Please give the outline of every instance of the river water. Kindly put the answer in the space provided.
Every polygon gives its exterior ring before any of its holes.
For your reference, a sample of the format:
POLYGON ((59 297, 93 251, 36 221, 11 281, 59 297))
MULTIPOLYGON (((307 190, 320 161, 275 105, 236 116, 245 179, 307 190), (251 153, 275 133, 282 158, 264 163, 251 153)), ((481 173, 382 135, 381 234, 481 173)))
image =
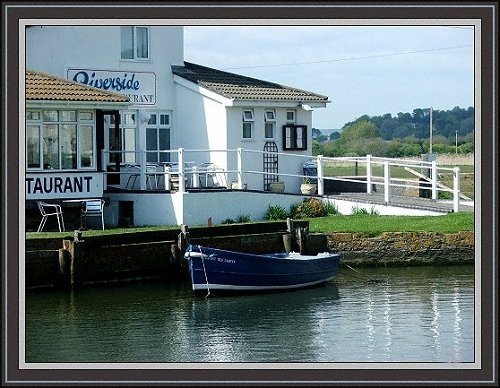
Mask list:
POLYGON ((188 282, 170 283, 159 282, 149 283, 94 285, 74 291, 30 291, 26 293, 25 340, 26 362, 77 362, 344 362, 474 362, 474 266, 447 266, 442 267, 384 268, 363 268, 357 272, 344 268, 337 278, 323 287, 275 294, 205 298, 193 296, 188 282))

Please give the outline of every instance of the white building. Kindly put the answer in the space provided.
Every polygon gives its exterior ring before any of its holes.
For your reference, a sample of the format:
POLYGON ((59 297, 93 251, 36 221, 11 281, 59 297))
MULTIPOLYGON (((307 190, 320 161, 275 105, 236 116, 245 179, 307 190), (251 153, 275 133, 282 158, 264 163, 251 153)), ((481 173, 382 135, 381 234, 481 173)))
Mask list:
MULTIPOLYGON (((31 26, 26 30, 26 67, 32 76, 27 76, 27 89, 47 86, 52 76, 59 87, 74 88, 77 83, 86 85, 77 93, 79 97, 61 95, 56 88, 26 100, 27 160, 26 186, 28 202, 43 199, 58 201, 88 197, 106 197, 109 203, 105 213, 107 225, 116 225, 126 212, 134 225, 200 222, 207 214, 192 209, 210 200, 205 196, 198 204, 189 193, 218 191, 217 198, 230 195, 248 195, 253 192, 269 192, 269 183, 279 180, 285 182, 286 192, 299 193, 303 164, 306 160, 291 155, 311 156, 312 152, 312 109, 326 106, 327 97, 274 83, 233 74, 186 62, 183 57, 183 27, 141 26, 31 26), (85 173, 97 184, 88 190, 57 190, 54 183, 40 190, 41 182, 53 182, 58 175, 69 181, 85 173), (89 97, 97 88, 100 95, 96 97, 89 97), (129 103, 119 96, 127 96, 129 103), (46 77, 43 83, 38 77, 46 77)), ((225 216, 215 211, 215 223, 225 216)))

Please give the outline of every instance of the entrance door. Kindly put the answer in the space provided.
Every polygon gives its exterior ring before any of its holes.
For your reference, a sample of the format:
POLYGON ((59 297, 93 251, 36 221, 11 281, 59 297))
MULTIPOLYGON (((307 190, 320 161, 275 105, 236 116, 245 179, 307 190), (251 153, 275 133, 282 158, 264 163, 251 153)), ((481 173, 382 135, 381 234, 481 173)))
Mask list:
POLYGON ((264 175, 263 174, 264 183, 264 191, 270 191, 269 184, 278 181, 278 148, 276 143, 272 141, 266 142, 264 147, 263 162, 263 169, 264 175))

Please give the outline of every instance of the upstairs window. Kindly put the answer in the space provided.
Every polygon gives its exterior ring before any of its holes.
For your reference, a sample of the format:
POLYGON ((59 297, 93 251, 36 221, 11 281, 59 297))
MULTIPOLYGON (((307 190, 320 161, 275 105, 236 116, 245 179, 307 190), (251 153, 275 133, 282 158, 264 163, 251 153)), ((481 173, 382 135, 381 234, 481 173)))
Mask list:
POLYGON ((273 110, 266 110, 265 113, 264 134, 266 139, 271 139, 275 137, 275 128, 276 124, 275 119, 275 111, 273 110))
POLYGON ((243 113, 242 131, 242 135, 243 139, 252 139, 253 129, 253 125, 254 119, 253 110, 244 110, 243 113))
POLYGON ((296 117, 295 110, 289 110, 287 111, 286 112, 286 121, 289 123, 295 123, 296 117))
POLYGON ((149 53, 149 27, 140 27, 128 26, 126 27, 121 27, 121 59, 146 60, 150 58, 149 53))
POLYGON ((303 125, 283 125, 283 150, 307 150, 307 126, 303 125))

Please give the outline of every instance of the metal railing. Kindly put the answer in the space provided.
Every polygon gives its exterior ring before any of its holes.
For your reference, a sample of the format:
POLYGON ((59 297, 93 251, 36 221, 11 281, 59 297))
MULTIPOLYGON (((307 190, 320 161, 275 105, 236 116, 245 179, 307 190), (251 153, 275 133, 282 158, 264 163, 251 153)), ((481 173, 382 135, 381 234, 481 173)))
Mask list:
MULTIPOLYGON (((453 211, 458 212, 460 201, 460 167, 449 168, 445 167, 438 167, 435 161, 430 162, 415 160, 396 159, 375 157, 371 155, 364 157, 325 157, 321 155, 315 156, 286 153, 273 153, 279 156, 298 158, 305 162, 301 164, 315 165, 316 171, 314 178, 317 183, 317 194, 321 196, 325 195, 325 181, 340 181, 361 183, 365 180, 366 188, 366 193, 371 194, 375 184, 383 187, 384 199, 385 204, 390 203, 393 188, 410 188, 430 190, 432 200, 438 200, 438 192, 450 192, 453 197, 453 211), (353 177, 331 176, 325 175, 325 165, 329 165, 344 162, 354 163, 365 167, 366 175, 353 177), (403 168, 419 180, 391 176, 391 171, 393 167, 403 168), (438 176, 445 173, 453 175, 453 187, 449 188, 438 182, 438 176), (379 175, 374 173, 375 166, 381 166, 383 173, 379 175)), ((117 154, 122 154, 121 158, 125 161, 127 153, 133 153, 137 162, 135 165, 138 169, 135 174, 139 177, 139 190, 146 190, 151 186, 152 178, 163 177, 164 184, 161 189, 172 191, 172 178, 178 182, 177 190, 182 193, 187 189, 186 182, 191 182, 190 188, 200 188, 200 177, 209 174, 223 176, 220 180, 226 183, 231 181, 230 176, 236 175, 235 183, 237 189, 243 189, 246 174, 273 175, 282 177, 313 178, 302 170, 295 173, 276 173, 249 169, 245 168, 243 154, 269 154, 270 152, 240 148, 231 150, 188 149, 180 148, 176 150, 154 151, 103 151, 102 158, 102 168, 105 174, 131 174, 131 171, 107 171, 110 155, 117 154), (202 154, 204 160, 214 160, 213 154, 224 153, 220 160, 224 160, 223 165, 230 165, 228 159, 230 154, 236 154, 236 169, 219 168, 215 162, 199 162, 187 161, 186 155, 202 154), (155 170, 148 170, 147 153, 167 154, 169 162, 161 162, 155 163, 155 170)))

